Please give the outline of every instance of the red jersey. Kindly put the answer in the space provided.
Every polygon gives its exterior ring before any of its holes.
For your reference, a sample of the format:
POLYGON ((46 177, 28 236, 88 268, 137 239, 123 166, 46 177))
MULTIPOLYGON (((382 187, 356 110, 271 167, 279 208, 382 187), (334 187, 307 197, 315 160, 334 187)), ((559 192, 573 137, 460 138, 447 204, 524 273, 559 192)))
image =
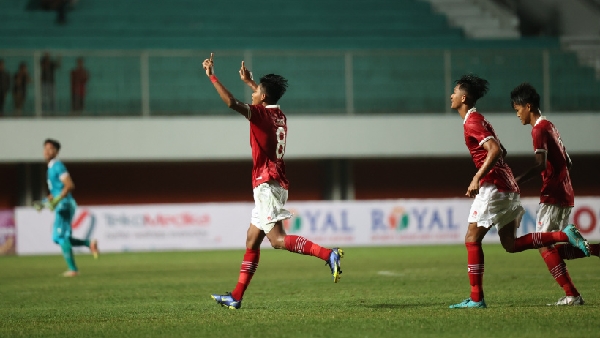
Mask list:
POLYGON ((250 137, 250 143, 252 151, 253 165, 252 173, 253 187, 254 188, 263 183, 273 180, 277 181, 283 189, 288 189, 289 183, 285 174, 285 165, 283 158, 285 151, 287 131, 286 117, 277 104, 265 106, 259 105, 249 105, 250 137))
POLYGON ((533 146, 536 153, 543 152, 547 152, 547 159, 546 168, 541 174, 543 181, 541 192, 540 202, 542 203, 559 205, 563 207, 574 206, 574 194, 568 168, 569 156, 557 130, 553 124, 544 117, 542 115, 536 122, 532 130, 533 146))
MULTIPOLYGON (((480 114, 473 107, 464 118, 464 132, 465 142, 469 150, 477 170, 483 165, 487 156, 487 151, 483 148, 483 144, 490 139, 495 139, 500 145, 500 141, 495 132, 491 124, 480 114)), ((495 185, 500 192, 514 192, 521 193, 510 168, 506 163, 502 156, 487 175, 480 180, 480 185, 487 182, 495 185)))

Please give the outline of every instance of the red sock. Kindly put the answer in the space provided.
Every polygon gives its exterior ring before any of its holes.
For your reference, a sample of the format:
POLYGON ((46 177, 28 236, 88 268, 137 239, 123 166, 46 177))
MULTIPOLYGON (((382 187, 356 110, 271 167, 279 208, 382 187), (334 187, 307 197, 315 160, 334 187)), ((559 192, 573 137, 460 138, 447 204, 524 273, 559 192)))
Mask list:
MULTIPOLYGON (((582 258, 586 257, 580 249, 573 246, 569 244, 560 244, 555 246, 562 259, 570 260, 582 258)), ((600 252, 600 244, 590 244, 589 247, 590 251, 590 255, 599 256, 600 252)))
POLYGON ((231 294, 234 299, 238 300, 242 300, 244 294, 257 268, 260 256, 260 250, 247 249, 241 266, 241 269, 237 285, 231 294))
POLYGON ((552 247, 542 254, 542 256, 550 272, 559 285, 563 288, 567 296, 580 296, 572 281, 568 273, 566 265, 562 259, 557 249, 552 247))
POLYGON ((514 248, 514 252, 519 252, 530 249, 535 249, 552 245, 559 242, 569 242, 568 238, 566 234, 560 231, 556 231, 558 232, 531 233, 515 239, 514 248))
POLYGON ((321 259, 326 261, 328 260, 332 250, 330 249, 324 248, 312 242, 301 236, 287 235, 284 240, 285 249, 291 252, 296 252, 305 255, 310 255, 321 259))
POLYGON ((483 287, 484 261, 484 254, 480 243, 476 242, 469 242, 465 243, 468 253, 468 272, 471 288, 471 293, 470 297, 473 301, 478 302, 484 297, 483 287))

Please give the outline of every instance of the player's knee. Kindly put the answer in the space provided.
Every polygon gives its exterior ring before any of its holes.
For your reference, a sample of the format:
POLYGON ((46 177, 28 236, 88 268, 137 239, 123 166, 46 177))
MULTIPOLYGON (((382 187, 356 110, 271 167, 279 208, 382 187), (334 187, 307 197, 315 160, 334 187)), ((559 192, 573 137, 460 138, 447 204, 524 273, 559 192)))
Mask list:
POLYGON ((503 242, 501 243, 503 247, 507 253, 514 253, 516 252, 514 242, 506 243, 507 242, 503 242))
POLYGON ((468 243, 477 242, 481 241, 475 233, 468 232, 465 236, 465 243, 468 243))
POLYGON ((269 239, 270 241, 271 246, 276 249, 285 249, 284 238, 283 236, 279 236, 273 239, 269 239))
POLYGON ((260 247, 260 243, 256 243, 258 242, 256 238, 247 238, 246 243, 246 247, 247 249, 251 249, 255 250, 259 248, 260 247))

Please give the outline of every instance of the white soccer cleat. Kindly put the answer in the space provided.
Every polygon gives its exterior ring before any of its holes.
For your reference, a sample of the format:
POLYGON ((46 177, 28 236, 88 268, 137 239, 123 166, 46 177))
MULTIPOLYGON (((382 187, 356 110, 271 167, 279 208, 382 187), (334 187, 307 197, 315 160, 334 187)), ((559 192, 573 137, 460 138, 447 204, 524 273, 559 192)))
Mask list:
POLYGON ((548 304, 546 305, 551 306, 573 306, 582 305, 585 303, 582 297, 580 296, 575 297, 573 296, 564 296, 559 299, 556 303, 548 304))
POLYGON ((63 273, 63 277, 76 277, 80 274, 76 271, 68 270, 63 273))

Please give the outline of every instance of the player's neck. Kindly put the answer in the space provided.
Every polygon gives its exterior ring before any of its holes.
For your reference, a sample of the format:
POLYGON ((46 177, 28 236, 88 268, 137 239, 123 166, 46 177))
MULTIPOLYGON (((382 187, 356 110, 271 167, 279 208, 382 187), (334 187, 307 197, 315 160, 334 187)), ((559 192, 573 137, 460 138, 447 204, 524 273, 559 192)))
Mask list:
POLYGON ((467 105, 463 105, 457 109, 458 112, 462 119, 464 120, 470 109, 474 108, 472 107, 467 105))
POLYGON ((530 124, 532 127, 535 126, 538 121, 541 117, 541 113, 539 111, 531 114, 530 124))

